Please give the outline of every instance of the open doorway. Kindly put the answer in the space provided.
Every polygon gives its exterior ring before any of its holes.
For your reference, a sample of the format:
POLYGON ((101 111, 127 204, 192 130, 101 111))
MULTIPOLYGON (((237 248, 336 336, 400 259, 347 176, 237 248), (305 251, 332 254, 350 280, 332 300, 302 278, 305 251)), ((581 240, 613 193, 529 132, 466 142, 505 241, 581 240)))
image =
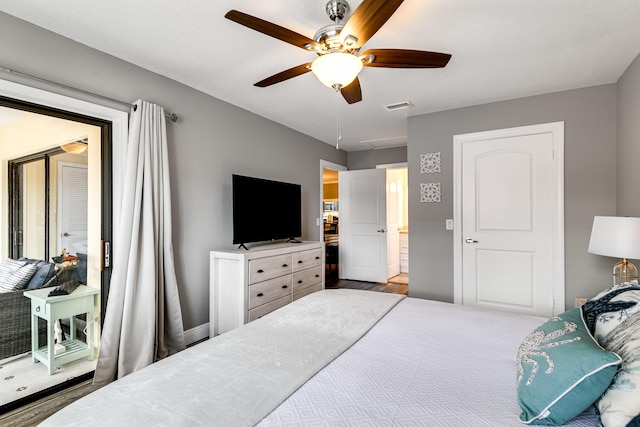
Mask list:
POLYGON ((408 210, 408 169, 406 163, 396 164, 380 165, 377 167, 386 169, 387 216, 389 217, 387 221, 389 225, 388 235, 388 252, 387 257, 388 261, 389 277, 388 282, 403 285, 408 285, 409 263, 408 210), (392 226, 396 230, 391 230, 392 226))
MULTIPOLYGON (((378 202, 365 203, 365 207, 356 210, 358 217, 378 209, 384 211, 372 216, 379 218, 384 215, 384 225, 376 224, 373 230, 379 238, 384 236, 384 251, 373 255, 364 250, 357 250, 357 254, 362 255, 357 263, 359 267, 368 264, 384 265, 382 275, 358 274, 352 272, 345 274, 343 260, 352 261, 356 257, 350 253, 350 234, 345 235, 344 217, 352 203, 342 180, 352 174, 357 175, 367 171, 346 171, 346 167, 321 162, 321 218, 321 235, 327 244, 327 259, 326 272, 327 284, 331 285, 338 280, 338 288, 345 282, 361 282, 348 284, 358 288, 366 282, 404 286, 399 293, 407 293, 408 281, 408 171, 406 163, 378 165, 376 169, 384 169, 373 175, 381 175, 381 182, 373 186, 380 189, 380 193, 376 190, 377 197, 370 190, 356 196, 363 202, 362 197, 368 200, 373 196, 378 202), (378 207, 371 207, 371 203, 378 207)), ((364 185, 347 185, 348 189, 373 188, 365 183, 364 185)), ((367 248, 375 246, 370 243, 367 248)))
POLYGON ((325 283, 333 283, 339 281, 339 226, 340 210, 338 180, 338 172, 346 170, 346 167, 325 161, 321 160, 320 168, 321 170, 321 214, 320 218, 321 234, 325 243, 325 283))
POLYGON ((403 163, 392 165, 381 165, 373 169, 351 170, 339 173, 339 192, 341 215, 340 278, 344 279, 382 283, 401 280, 406 285, 408 272, 408 240, 407 217, 407 168, 403 163), (404 260, 401 272, 401 249, 404 260), (402 235, 403 244, 399 243, 402 235))
POLYGON ((0 182, 0 199, 7 208, 1 213, 0 256, 1 261, 32 271, 31 278, 0 294, 0 308, 0 365, 5 379, 0 386, 0 412, 10 410, 92 377, 99 345, 101 318, 103 314, 109 273, 103 268, 101 254, 102 242, 111 238, 111 123, 14 99, 0 97, 0 159, 3 172, 0 182), (81 309, 57 320, 32 314, 33 301, 38 301, 49 307, 65 305, 66 297, 84 301, 81 309), (69 294, 50 299, 49 292, 66 284, 69 294))

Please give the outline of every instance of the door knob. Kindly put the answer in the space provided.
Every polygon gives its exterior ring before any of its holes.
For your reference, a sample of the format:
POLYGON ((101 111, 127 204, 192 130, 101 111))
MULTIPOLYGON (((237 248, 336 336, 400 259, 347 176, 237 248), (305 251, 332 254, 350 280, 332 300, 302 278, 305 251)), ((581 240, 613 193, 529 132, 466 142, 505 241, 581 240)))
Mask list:
POLYGON ((478 243, 478 241, 471 238, 468 238, 464 241, 467 243, 478 243))
POLYGON ((74 235, 72 234, 68 234, 70 233, 66 232, 62 235, 65 237, 68 237, 74 235))
POLYGON ((380 229, 376 231, 380 233, 384 233, 387 231, 384 229, 380 229))

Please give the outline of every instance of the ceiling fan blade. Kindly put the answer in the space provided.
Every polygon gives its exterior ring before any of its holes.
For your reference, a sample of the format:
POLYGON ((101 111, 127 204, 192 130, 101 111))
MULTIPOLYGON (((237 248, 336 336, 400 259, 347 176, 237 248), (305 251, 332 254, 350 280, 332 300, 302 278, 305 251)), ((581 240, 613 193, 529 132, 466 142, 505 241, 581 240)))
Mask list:
POLYGON ((416 50, 396 49, 371 49, 363 52, 360 56, 363 60, 364 66, 371 67, 400 68, 441 68, 446 66, 452 55, 443 53, 416 50), (371 60, 366 59, 370 54, 371 60))
POLYGON ((314 50, 318 43, 312 39, 288 29, 264 20, 235 10, 231 10, 225 14, 226 18, 252 29, 267 35, 307 50, 314 50))
POLYGON ((289 69, 276 74, 269 77, 254 84, 254 86, 261 87, 266 87, 289 79, 306 73, 311 71, 311 63, 307 63, 289 69))
POLYGON ((347 86, 341 89, 341 93, 345 100, 350 104, 356 103, 362 101, 362 95, 360 83, 357 77, 354 81, 347 86))
POLYGON ((364 0, 347 21, 341 31, 340 36, 343 42, 350 48, 358 48, 365 44, 386 22, 403 2, 405 0, 364 0), (347 39, 350 35, 358 39, 351 45, 347 39))

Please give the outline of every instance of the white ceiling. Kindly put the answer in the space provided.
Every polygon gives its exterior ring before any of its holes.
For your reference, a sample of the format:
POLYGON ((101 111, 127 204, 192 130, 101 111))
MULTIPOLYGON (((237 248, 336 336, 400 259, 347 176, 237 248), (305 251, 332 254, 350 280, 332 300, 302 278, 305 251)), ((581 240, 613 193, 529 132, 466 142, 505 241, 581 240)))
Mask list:
MULTIPOLYGON (((163 0, 32 0, 26 1, 0 0, 0 10, 165 76, 335 146, 337 109, 342 113, 342 149, 352 151, 372 148, 361 141, 380 140, 379 146, 405 145, 406 141, 406 117, 460 107, 615 82, 640 52, 640 0, 406 0, 382 28, 363 48, 395 48, 428 50, 453 54, 450 63, 443 69, 397 69, 365 68, 360 75, 364 101, 350 106, 309 73, 266 88, 253 87, 253 83, 276 73, 312 60, 314 54, 249 29, 224 18, 228 10, 235 9, 275 23, 312 38, 319 28, 330 23, 324 11, 326 0, 191 0, 186 2, 163 0), (389 113, 382 106, 409 100, 415 107, 389 113)), ((362 0, 351 0, 352 11, 362 0)))
POLYGON ((4 107, 0 105, 0 128, 6 125, 8 125, 18 120, 27 114, 27 113, 23 111, 4 107))

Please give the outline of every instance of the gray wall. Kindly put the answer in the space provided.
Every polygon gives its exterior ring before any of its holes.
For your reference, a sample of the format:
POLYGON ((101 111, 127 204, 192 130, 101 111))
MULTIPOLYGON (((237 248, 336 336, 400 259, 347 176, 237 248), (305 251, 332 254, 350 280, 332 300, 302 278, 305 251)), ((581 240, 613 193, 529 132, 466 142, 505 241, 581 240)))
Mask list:
POLYGON ((319 160, 323 159, 355 169, 371 168, 381 163, 409 162, 410 274, 410 295, 453 301, 453 282, 452 233, 444 229, 445 219, 452 218, 452 138, 457 134, 565 120, 565 225, 567 305, 572 306, 574 296, 591 296, 610 283, 611 259, 586 253, 593 215, 616 215, 616 201, 619 214, 640 216, 640 200, 634 172, 640 149, 637 119, 640 115, 640 64, 637 58, 617 85, 607 85, 411 117, 408 121, 409 149, 374 150, 347 154, 320 142, 168 79, 16 19, 0 12, 0 67, 10 68, 81 89, 129 102, 140 98, 157 103, 182 117, 178 123, 168 125, 171 162, 174 224, 174 246, 185 327, 190 328, 208 322, 208 251, 231 246, 231 173, 237 173, 301 183, 303 188, 304 238, 319 239, 319 229, 314 225, 319 209, 319 160), (443 202, 438 204, 419 204, 419 154, 435 151, 442 152, 443 202), (616 130, 620 133, 616 179, 616 130))
MULTIPOLYGON (((303 239, 319 240, 319 228, 315 224, 320 211, 320 159, 346 165, 345 152, 171 80, 4 14, 0 12, 0 66, 119 100, 132 102, 139 98, 154 102, 179 115, 179 122, 168 126, 175 259, 185 328, 189 329, 208 322, 209 304, 209 250, 231 247, 231 173, 237 173, 302 184, 303 193, 303 239)), ((265 220, 272 220, 278 214, 265 206, 265 220)))
POLYGON ((347 153, 347 166, 349 170, 375 169, 377 165, 384 164, 402 163, 407 162, 407 146, 403 147, 399 147, 384 149, 371 150, 351 152, 347 153))
POLYGON ((640 217, 640 193, 639 176, 637 172, 640 159, 640 55, 632 63, 617 83, 617 95, 618 99, 617 110, 617 214, 623 216, 631 216, 640 217))
POLYGON ((565 254, 566 306, 572 307, 576 296, 590 297, 610 285, 610 259, 586 253, 594 215, 614 215, 616 211, 616 85, 600 86, 519 99, 429 114, 409 118, 408 127, 410 266, 409 293, 413 296, 453 302, 453 233, 445 230, 445 219, 453 217, 453 135, 559 121, 565 121, 565 254), (419 203, 419 183, 426 182, 419 172, 420 153, 441 152, 442 172, 437 178, 442 184, 442 203, 419 203))

